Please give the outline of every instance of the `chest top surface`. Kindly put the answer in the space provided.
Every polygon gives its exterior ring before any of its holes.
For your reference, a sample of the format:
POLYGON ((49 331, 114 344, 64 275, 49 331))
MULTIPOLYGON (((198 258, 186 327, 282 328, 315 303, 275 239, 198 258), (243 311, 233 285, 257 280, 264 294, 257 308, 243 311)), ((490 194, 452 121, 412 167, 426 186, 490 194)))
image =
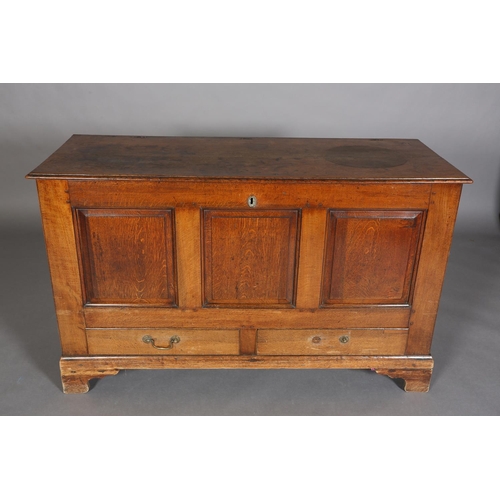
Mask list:
POLYGON ((418 140, 414 139, 252 138, 164 137, 90 135, 73 135, 67 142, 27 176, 27 178, 90 179, 106 178, 125 179, 149 178, 166 179, 178 178, 195 179, 264 179, 328 181, 413 182, 443 182, 466 183, 473 181, 418 140))

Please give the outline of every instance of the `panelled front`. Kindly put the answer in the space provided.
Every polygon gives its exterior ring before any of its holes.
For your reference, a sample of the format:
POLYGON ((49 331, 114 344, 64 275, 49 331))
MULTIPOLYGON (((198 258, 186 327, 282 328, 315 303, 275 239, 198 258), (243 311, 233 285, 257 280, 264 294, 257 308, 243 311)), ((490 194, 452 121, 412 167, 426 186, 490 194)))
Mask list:
POLYGON ((128 304, 138 306, 170 306, 175 305, 176 288, 174 266, 174 243, 171 210, 156 210, 87 209, 75 211, 81 264, 81 272, 86 302, 92 304, 128 304))
POLYGON ((323 282, 323 305, 348 304, 404 304, 409 302, 410 291, 419 245, 423 215, 423 211, 378 211, 374 210, 352 211, 329 210, 323 282))
POLYGON ((248 307, 289 307, 294 305, 296 268, 298 245, 299 210, 247 210, 230 211, 222 210, 203 210, 203 242, 204 292, 205 306, 248 307))
POLYGON ((429 191, 427 185, 358 185, 325 183, 239 182, 218 184, 226 199, 215 192, 217 183, 193 183, 134 181, 107 182, 75 181, 69 183, 79 249, 89 355, 121 354, 239 354, 240 331, 256 332, 255 355, 357 355, 372 354, 401 355, 405 352, 412 289, 424 227, 429 191), (159 345, 168 345, 173 327, 182 340, 170 350, 160 351, 141 341, 147 328, 157 336, 159 345), (307 306, 300 306, 300 295, 304 289, 308 294, 307 306), (247 198, 255 195, 257 208, 248 207, 247 198), (315 221, 315 231, 302 227, 308 220, 315 221), (346 334, 349 340, 344 344, 338 340, 346 334))

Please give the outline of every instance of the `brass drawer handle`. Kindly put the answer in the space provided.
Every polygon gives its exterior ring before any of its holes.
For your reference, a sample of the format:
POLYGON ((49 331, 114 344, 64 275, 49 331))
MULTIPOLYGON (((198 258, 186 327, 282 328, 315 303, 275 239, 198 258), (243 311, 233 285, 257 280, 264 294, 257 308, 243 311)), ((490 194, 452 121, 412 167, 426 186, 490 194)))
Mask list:
POLYGON ((153 348, 160 350, 168 350, 173 348, 175 344, 180 342, 180 337, 176 335, 172 336, 170 339, 170 343, 168 347, 156 346, 154 338, 149 335, 145 335, 141 340, 145 343, 149 343, 151 344, 153 348))

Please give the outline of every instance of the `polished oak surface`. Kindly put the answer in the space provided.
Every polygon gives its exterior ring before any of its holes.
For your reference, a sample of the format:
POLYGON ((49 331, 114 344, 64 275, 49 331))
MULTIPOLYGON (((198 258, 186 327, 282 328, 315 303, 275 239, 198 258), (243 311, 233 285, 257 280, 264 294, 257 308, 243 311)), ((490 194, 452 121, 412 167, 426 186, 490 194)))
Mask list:
POLYGON ((368 139, 248 138, 164 137, 74 135, 50 157, 30 174, 31 178, 51 177, 74 178, 135 178, 139 177, 178 178, 336 180, 394 180, 470 182, 470 179, 419 141, 414 139, 368 139))
POLYGON ((85 284, 86 302, 96 304, 174 305, 176 300, 176 286, 174 268, 174 248, 172 216, 172 210, 155 211, 119 210, 76 210, 75 214, 77 221, 79 237, 79 246, 82 258, 82 278, 85 284))
POLYGON ((331 210, 329 214, 327 247, 326 248, 323 305, 334 304, 397 304, 408 303, 411 283, 421 239, 421 231, 423 211, 341 211, 331 210))
POLYGON ((416 140, 163 138, 103 136, 74 136, 28 177, 36 177, 62 348, 61 373, 65 393, 87 392, 89 380, 115 374, 121 369, 178 368, 367 368, 406 381, 406 390, 428 391, 432 370, 431 343, 462 184, 471 180, 416 140))
POLYGON ((203 215, 204 286, 205 298, 204 303, 208 306, 226 306, 230 307, 245 306, 263 307, 294 306, 296 264, 298 245, 299 214, 297 210, 251 210, 246 209, 238 211, 214 210, 205 210, 203 215))

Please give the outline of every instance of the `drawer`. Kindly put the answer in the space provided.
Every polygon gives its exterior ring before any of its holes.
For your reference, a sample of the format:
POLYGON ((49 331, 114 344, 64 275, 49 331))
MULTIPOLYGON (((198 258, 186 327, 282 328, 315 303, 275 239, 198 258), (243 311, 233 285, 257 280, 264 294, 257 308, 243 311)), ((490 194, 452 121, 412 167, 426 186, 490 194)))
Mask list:
POLYGON ((181 329, 87 329, 88 352, 92 355, 234 355, 239 354, 239 330, 191 329, 181 329))
POLYGON ((408 331, 407 329, 379 329, 264 329, 258 330, 257 341, 257 355, 401 355, 405 353, 408 331))

